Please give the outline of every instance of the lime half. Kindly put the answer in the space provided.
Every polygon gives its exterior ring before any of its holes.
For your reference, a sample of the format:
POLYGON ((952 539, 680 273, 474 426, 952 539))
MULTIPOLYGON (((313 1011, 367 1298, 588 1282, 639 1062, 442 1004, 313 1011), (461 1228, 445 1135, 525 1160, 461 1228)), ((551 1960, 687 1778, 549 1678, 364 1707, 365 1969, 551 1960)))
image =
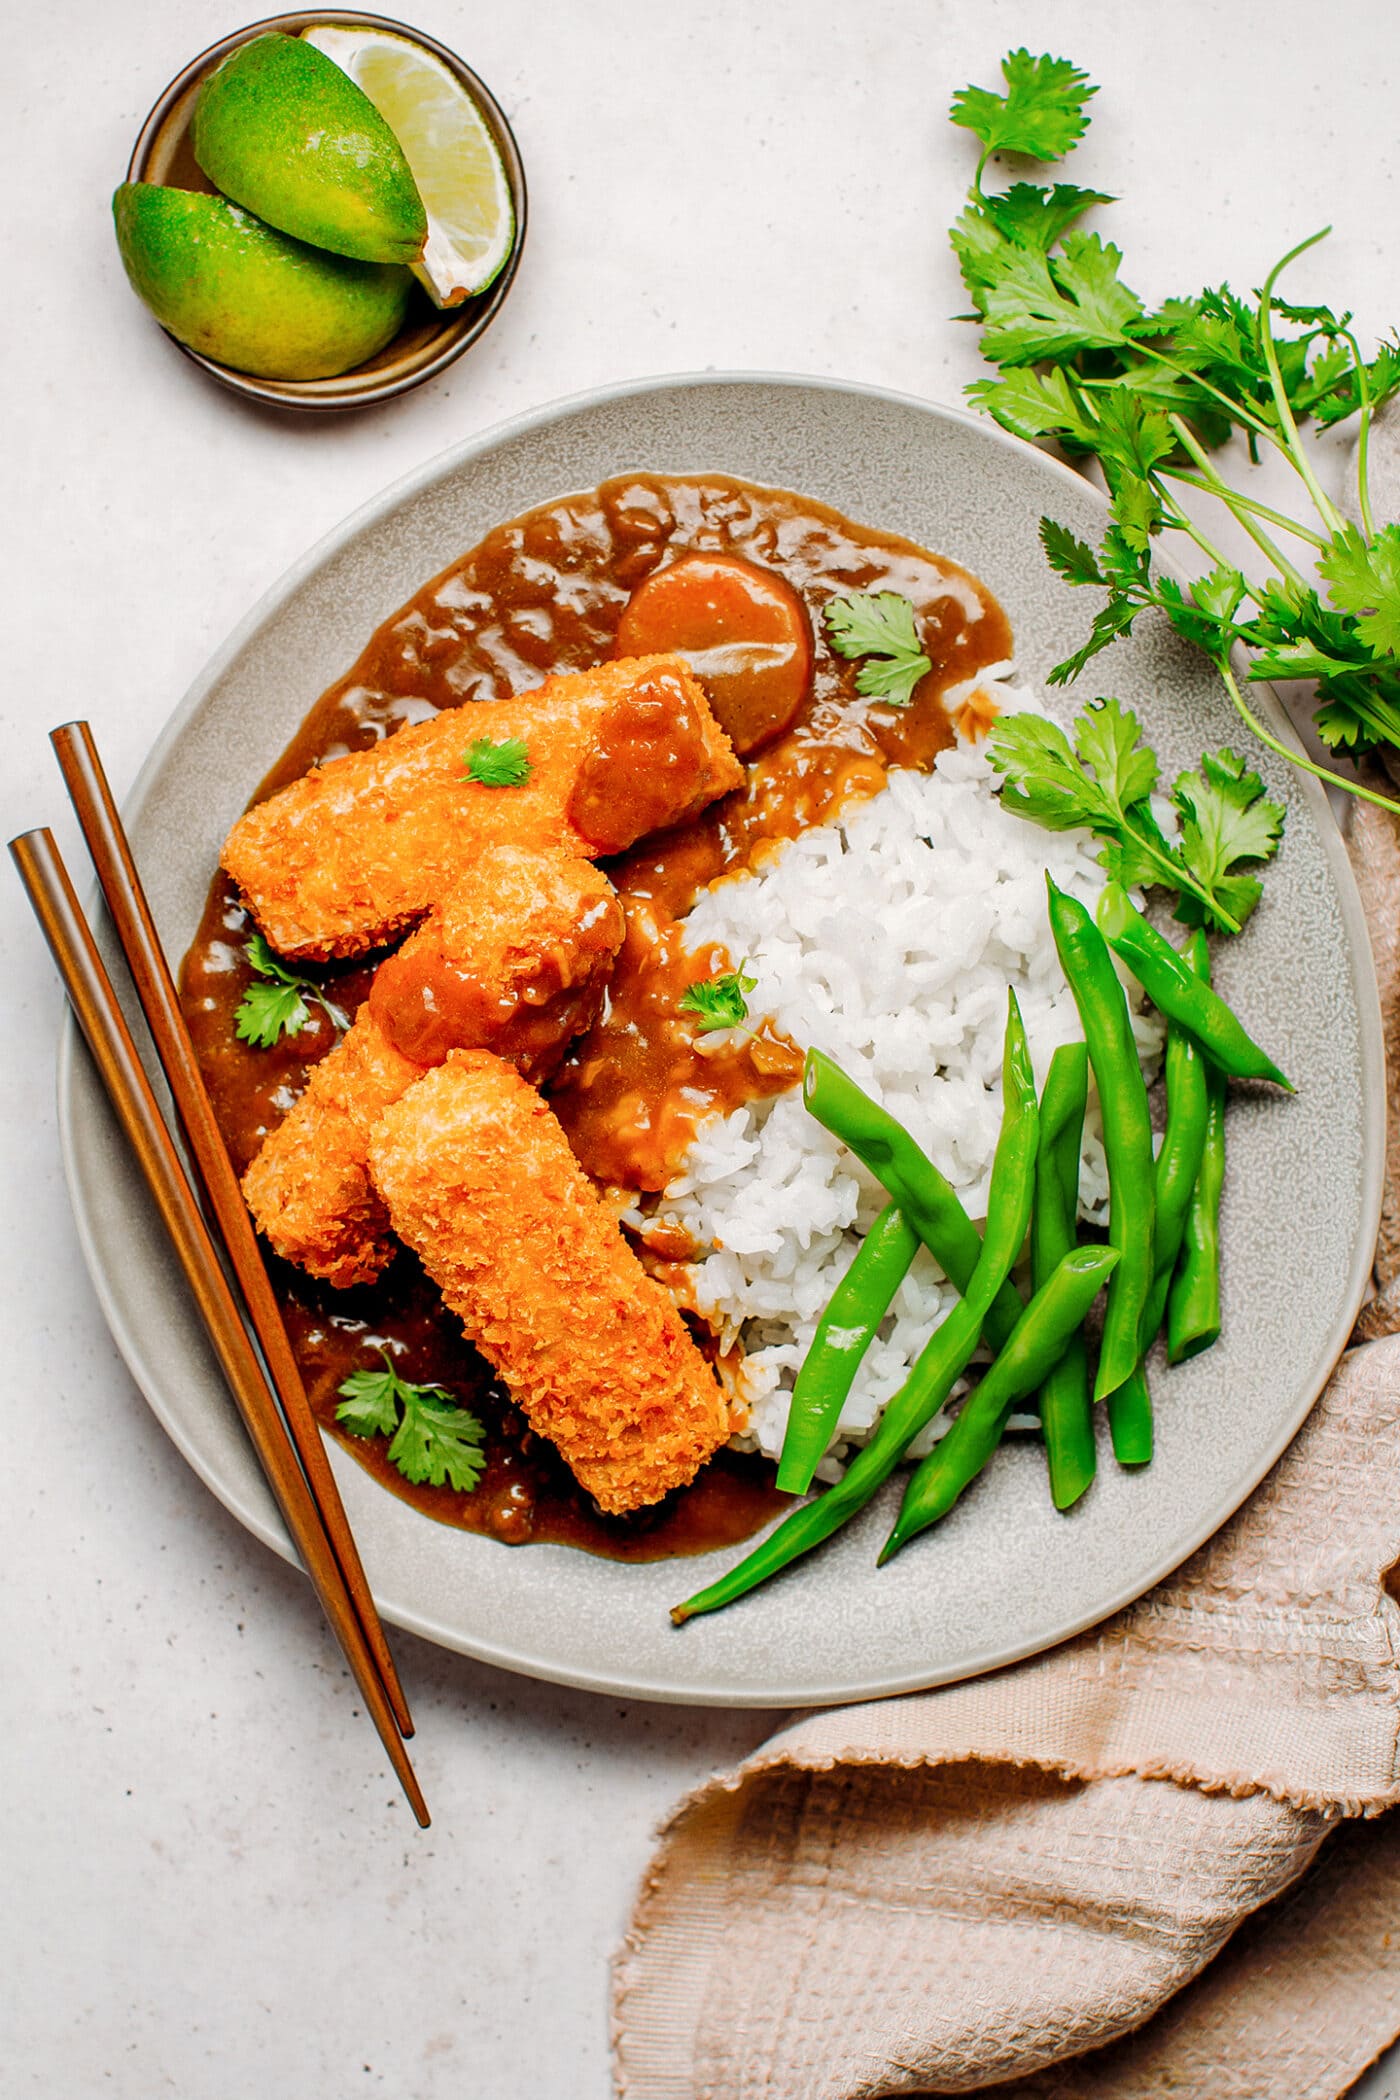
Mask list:
POLYGON ((428 237, 420 258, 410 265, 437 305, 449 308, 484 290, 500 272, 510 252, 514 233, 514 214, 509 186, 496 142, 475 102, 451 71, 435 56, 405 39, 375 30, 318 25, 303 31, 303 39, 337 64, 373 103, 398 140, 428 212, 428 237))

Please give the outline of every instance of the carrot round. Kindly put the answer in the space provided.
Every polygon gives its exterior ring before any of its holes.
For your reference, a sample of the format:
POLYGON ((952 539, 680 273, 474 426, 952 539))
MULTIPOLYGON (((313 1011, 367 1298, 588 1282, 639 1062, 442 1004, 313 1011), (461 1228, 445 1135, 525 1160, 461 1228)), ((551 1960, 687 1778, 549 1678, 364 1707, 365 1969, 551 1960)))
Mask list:
POLYGON ((683 556, 648 576, 629 600, 619 625, 615 646, 617 656, 681 653, 704 685, 715 715, 740 755, 757 750, 787 729, 806 695, 810 683, 813 648, 810 624, 801 597, 783 577, 738 557, 696 553, 683 556))

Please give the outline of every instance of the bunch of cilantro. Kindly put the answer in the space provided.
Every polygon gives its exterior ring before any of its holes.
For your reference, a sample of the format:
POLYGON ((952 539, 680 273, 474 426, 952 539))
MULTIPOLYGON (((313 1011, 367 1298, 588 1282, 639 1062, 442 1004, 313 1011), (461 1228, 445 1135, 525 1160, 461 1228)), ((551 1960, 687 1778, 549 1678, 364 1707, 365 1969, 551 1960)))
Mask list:
POLYGON ((1253 298, 1240 297, 1226 284, 1149 308, 1120 278, 1121 252, 1077 225, 1086 211, 1113 199, 1063 182, 987 193, 982 180, 992 155, 1007 153, 1050 164, 1063 158, 1087 131, 1086 104, 1097 91, 1072 63, 1022 49, 1004 58, 1005 93, 966 87, 954 97, 951 120, 976 134, 983 147, 969 201, 950 234, 981 329, 981 351, 1000 371, 967 390, 978 405, 1023 439, 1056 441, 1068 456, 1096 456, 1110 490, 1112 521, 1096 549, 1047 517, 1040 526, 1047 559, 1065 582, 1107 591, 1083 647, 1051 672, 1052 682, 1067 683, 1151 607, 1212 658, 1243 720, 1266 745, 1342 787, 1384 801, 1278 744, 1244 697, 1249 679, 1313 679, 1317 685, 1316 729, 1324 744, 1353 756, 1400 744, 1400 524, 1374 524, 1367 475, 1367 439, 1374 411, 1400 389, 1400 342, 1385 343, 1368 362, 1344 313, 1282 301, 1273 289, 1285 266, 1325 236, 1317 233, 1282 259, 1253 298), (1269 448, 1284 456, 1302 483, 1304 517, 1287 516, 1224 480, 1211 456, 1238 430, 1256 460, 1269 448), (1357 416, 1357 526, 1345 520, 1323 490, 1298 427, 1307 420, 1324 429, 1357 416), (1251 583, 1186 512, 1176 494, 1184 486, 1218 498, 1258 547, 1271 571, 1263 584, 1251 583), (1212 566, 1190 590, 1151 572, 1150 546, 1162 531, 1184 532, 1212 566), (1247 668, 1243 686, 1231 661, 1238 649, 1247 668))

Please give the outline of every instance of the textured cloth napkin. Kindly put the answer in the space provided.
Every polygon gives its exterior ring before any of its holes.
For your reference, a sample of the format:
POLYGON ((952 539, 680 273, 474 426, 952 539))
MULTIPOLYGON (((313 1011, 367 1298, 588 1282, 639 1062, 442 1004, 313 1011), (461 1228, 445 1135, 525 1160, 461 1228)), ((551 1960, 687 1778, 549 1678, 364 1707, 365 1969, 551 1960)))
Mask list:
POLYGON ((1386 1580, 1400 1553, 1400 823, 1357 803, 1349 842, 1375 945, 1390 1050, 1388 1191, 1371 1300, 1334 1378, 1292 1447, 1229 1525, 1160 1587, 1089 1635, 996 1675, 913 1697, 800 1716, 736 1771, 717 1777, 680 1805, 663 1831, 613 1977, 616 2084, 627 2100, 874 2100, 878 2094, 990 2092, 999 2100, 1335 2100, 1400 2030, 1400 1817, 1371 1820, 1400 1799, 1400 1613, 1386 1580))

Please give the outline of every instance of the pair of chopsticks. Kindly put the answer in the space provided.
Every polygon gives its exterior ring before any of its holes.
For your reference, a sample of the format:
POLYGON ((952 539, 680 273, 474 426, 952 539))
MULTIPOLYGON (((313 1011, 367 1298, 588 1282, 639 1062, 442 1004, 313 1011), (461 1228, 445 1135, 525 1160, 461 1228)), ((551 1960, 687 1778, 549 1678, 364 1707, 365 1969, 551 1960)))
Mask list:
POLYGON ((82 1033, 162 1219, 273 1495, 418 1822, 427 1828, 430 1816, 403 1743, 414 1732, 409 1710, 239 1187, 205 1089, 168 963, 89 726, 80 720, 54 730, 51 739, 123 951, 210 1215, 242 1297, 236 1297, 205 1214, 161 1111, 55 841, 47 828, 26 832, 10 842, 11 851, 54 958, 82 1033))

